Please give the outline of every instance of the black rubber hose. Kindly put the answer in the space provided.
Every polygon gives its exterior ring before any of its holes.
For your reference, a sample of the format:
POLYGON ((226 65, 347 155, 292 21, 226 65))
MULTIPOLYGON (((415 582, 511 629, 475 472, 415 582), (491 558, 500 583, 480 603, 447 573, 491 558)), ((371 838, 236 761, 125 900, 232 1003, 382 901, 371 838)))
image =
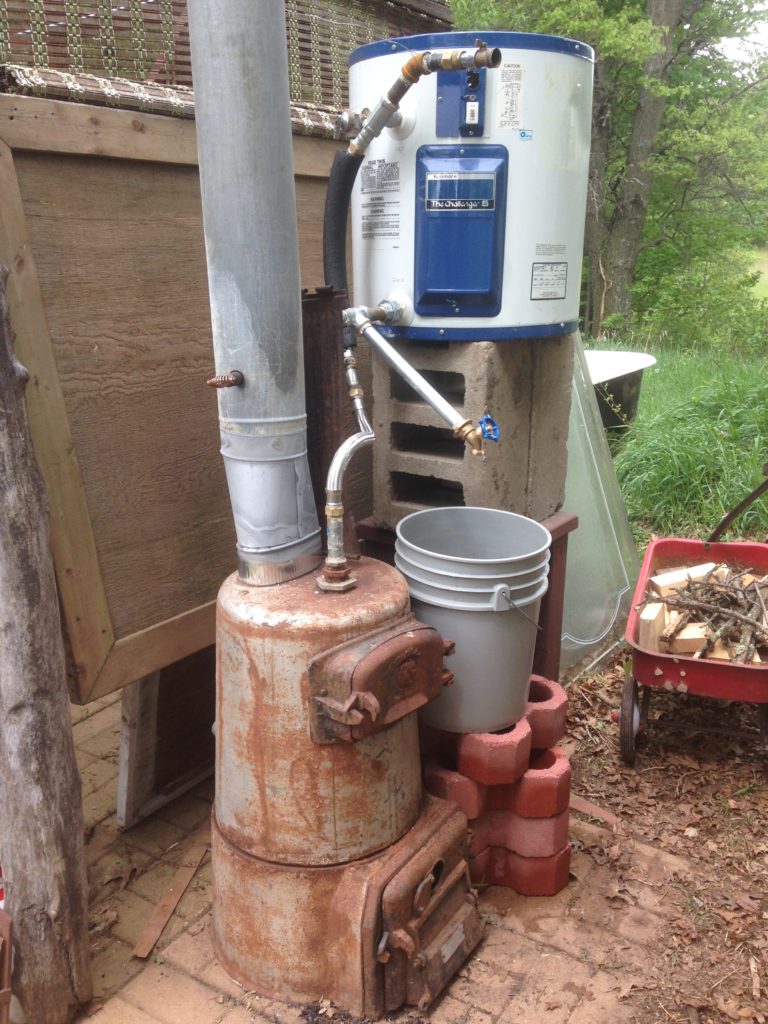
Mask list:
POLYGON ((357 174, 364 157, 352 155, 346 150, 338 150, 335 155, 327 187, 324 215, 323 236, 323 260, 325 283, 334 290, 348 292, 346 247, 348 215, 352 191, 357 174))

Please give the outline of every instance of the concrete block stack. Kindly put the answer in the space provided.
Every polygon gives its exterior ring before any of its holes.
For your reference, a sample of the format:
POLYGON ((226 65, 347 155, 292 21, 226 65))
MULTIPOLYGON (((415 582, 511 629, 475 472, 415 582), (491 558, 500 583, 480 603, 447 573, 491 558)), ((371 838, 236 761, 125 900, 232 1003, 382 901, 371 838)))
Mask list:
POLYGON ((498 733, 457 734, 424 728, 421 744, 425 759, 425 787, 434 795, 457 802, 468 819, 471 832, 470 870, 473 881, 507 886, 524 895, 553 896, 568 883, 571 850, 568 837, 571 768, 567 756, 555 746, 565 733, 567 698, 560 684, 533 675, 525 715, 511 728, 498 733))
POLYGON ((377 526, 393 528, 403 516, 426 507, 457 505, 493 507, 512 511, 540 520, 552 515, 563 503, 572 363, 572 337, 566 336, 532 341, 425 343, 394 342, 396 348, 458 409, 474 420, 490 412, 500 424, 500 444, 488 444, 485 458, 475 458, 401 378, 378 358, 373 365, 374 484, 373 519, 377 526))

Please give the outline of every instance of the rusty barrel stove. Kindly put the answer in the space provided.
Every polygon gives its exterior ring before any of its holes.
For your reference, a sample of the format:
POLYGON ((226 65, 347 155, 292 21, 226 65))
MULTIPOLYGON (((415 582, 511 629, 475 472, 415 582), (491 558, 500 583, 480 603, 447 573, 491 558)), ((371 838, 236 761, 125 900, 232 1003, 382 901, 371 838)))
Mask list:
MULTIPOLYGON (((203 207, 221 444, 235 524, 239 571, 222 584, 218 604, 216 795, 212 828, 214 943, 221 964, 250 990, 282 1000, 304 1002, 326 997, 352 1013, 377 1017, 406 1003, 426 1007, 480 939, 481 927, 468 879, 466 819, 455 805, 422 794, 416 710, 439 693, 445 681, 443 638, 411 616, 407 584, 395 569, 366 558, 354 564, 354 578, 345 579, 331 552, 344 531, 328 529, 327 580, 315 578, 322 559, 320 529, 309 475, 301 336, 301 291, 292 168, 291 118, 283 4, 262 4, 255 19, 252 0, 188 0, 203 207)), ((349 358, 345 365, 360 431, 340 446, 327 473, 326 510, 331 525, 342 524, 342 473, 353 452, 372 438, 349 358)))
POLYGON ((272 588, 253 588, 235 574, 222 585, 218 605, 217 775, 213 833, 214 937, 218 957, 229 973, 249 989, 276 998, 303 1002, 325 996, 355 1014, 375 1016, 408 1003, 425 1007, 438 994, 481 937, 481 926, 469 883, 466 856, 466 820, 455 806, 422 793, 416 710, 438 694, 449 677, 443 665, 444 640, 412 616, 404 577, 384 563, 364 558, 354 566, 358 585, 345 593, 321 592, 313 573, 272 588))

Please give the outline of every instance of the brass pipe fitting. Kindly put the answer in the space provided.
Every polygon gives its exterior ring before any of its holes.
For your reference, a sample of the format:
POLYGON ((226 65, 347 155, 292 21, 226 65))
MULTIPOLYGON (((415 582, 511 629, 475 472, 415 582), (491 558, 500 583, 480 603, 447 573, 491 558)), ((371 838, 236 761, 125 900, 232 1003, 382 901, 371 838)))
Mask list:
POLYGON ((425 65, 425 60, 430 56, 429 52, 421 52, 412 54, 406 63, 401 67, 401 74, 404 79, 411 84, 415 84, 421 76, 430 73, 425 65))
POLYGON ((480 428, 470 420, 466 420, 454 430, 454 435, 461 439, 469 448, 472 455, 477 455, 481 456, 484 454, 483 445, 483 437, 480 428))
POLYGON ((347 150, 350 155, 363 157, 371 142, 381 134, 385 127, 390 126, 398 112, 399 104, 408 91, 421 77, 440 70, 459 70, 475 67, 495 68, 501 64, 501 51, 498 47, 490 49, 478 39, 475 50, 434 51, 424 51, 412 54, 402 67, 399 76, 369 115, 356 136, 350 142, 347 150))

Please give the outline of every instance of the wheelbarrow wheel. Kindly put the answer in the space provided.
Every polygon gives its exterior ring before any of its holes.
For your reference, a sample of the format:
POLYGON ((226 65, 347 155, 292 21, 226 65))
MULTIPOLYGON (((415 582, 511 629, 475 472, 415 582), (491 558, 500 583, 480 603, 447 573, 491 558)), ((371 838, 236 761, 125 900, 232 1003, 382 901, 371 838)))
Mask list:
POLYGON ((638 700, 638 685, 633 675, 627 674, 624 680, 619 724, 620 728, 620 750, 622 758, 628 765, 634 764, 636 753, 636 737, 640 728, 641 712, 638 700))
POLYGON ((640 722, 639 731, 643 732, 647 728, 649 713, 652 688, 646 685, 642 689, 642 695, 640 707, 640 722))

